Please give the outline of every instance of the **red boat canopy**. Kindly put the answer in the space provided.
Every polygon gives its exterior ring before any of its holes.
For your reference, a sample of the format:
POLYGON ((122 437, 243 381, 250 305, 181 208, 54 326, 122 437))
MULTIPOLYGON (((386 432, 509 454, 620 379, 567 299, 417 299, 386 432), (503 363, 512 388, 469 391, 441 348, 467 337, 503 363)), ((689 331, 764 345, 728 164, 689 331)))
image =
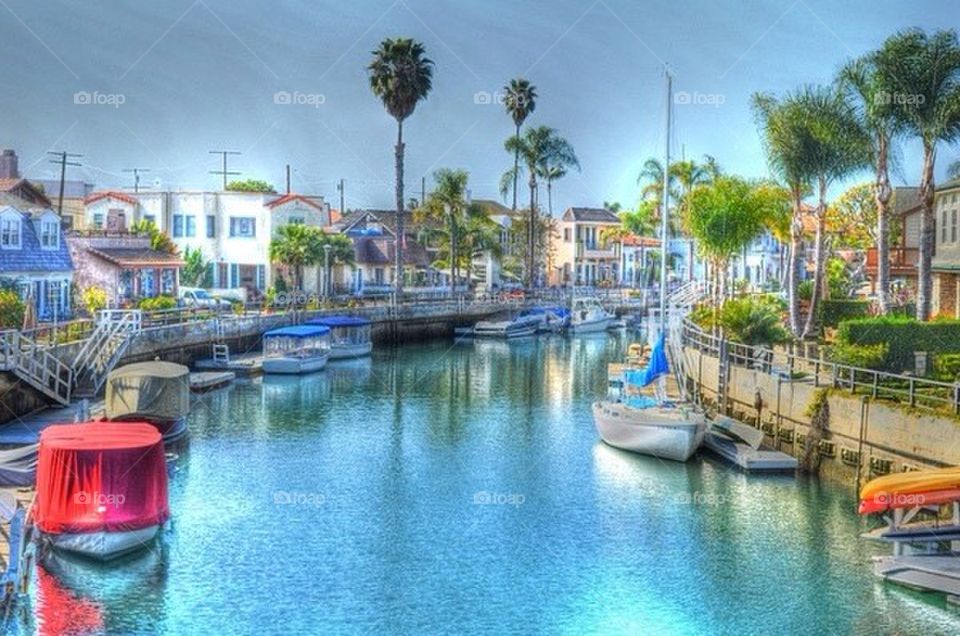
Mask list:
POLYGON ((42 532, 52 534, 134 530, 164 523, 169 517, 166 463, 161 435, 153 425, 142 422, 121 423, 96 422, 50 426, 41 432, 37 476, 37 492, 34 515, 37 526, 42 532))

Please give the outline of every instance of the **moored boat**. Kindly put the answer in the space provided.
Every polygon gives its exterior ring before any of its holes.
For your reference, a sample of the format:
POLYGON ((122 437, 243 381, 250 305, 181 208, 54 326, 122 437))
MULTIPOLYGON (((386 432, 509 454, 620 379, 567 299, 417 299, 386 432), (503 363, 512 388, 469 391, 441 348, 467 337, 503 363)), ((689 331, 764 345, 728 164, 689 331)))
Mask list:
POLYGON ((371 331, 371 322, 366 318, 350 315, 335 315, 331 316, 324 316, 307 321, 307 325, 317 325, 329 327, 331 331, 329 360, 356 358, 370 355, 372 350, 371 331))
POLYGON ((182 439, 187 433, 187 418, 190 406, 190 372, 186 366, 164 361, 152 361, 126 365, 113 370, 108 375, 105 387, 104 407, 106 418, 111 421, 145 421, 155 426, 160 432, 165 443, 170 444, 182 439))
POLYGON ((299 325, 279 328, 265 332, 263 336, 263 357, 262 367, 265 374, 304 374, 321 370, 326 366, 330 353, 330 328, 322 325, 299 325))
POLYGON ((167 469, 162 438, 158 430, 148 422, 92 422, 77 424, 53 425, 41 432, 37 476, 37 492, 32 521, 44 538, 55 548, 103 561, 147 547, 169 517, 167 469))
POLYGON ((650 360, 644 369, 628 369, 622 372, 622 382, 613 383, 618 394, 614 399, 602 400, 594 403, 592 408, 596 427, 601 439, 609 445, 629 451, 677 461, 687 461, 700 446, 706 432, 705 416, 690 404, 668 400, 663 380, 669 369, 665 350, 664 335, 660 335, 651 352, 650 360), (638 389, 649 386, 657 383, 654 397, 635 393, 638 389))
POLYGON ((570 328, 574 333, 594 333, 606 331, 610 324, 616 317, 612 314, 605 310, 596 298, 588 297, 580 297, 574 299, 571 311, 570 328))
POLYGON ((476 323, 473 330, 473 335, 477 337, 514 338, 534 335, 538 330, 543 322, 543 316, 535 314, 525 314, 521 313, 513 317, 499 320, 487 320, 476 323))
POLYGON ((537 316, 540 320, 537 331, 543 333, 557 333, 568 327, 570 323, 570 311, 566 307, 558 306, 538 306, 521 311, 521 316, 537 316))

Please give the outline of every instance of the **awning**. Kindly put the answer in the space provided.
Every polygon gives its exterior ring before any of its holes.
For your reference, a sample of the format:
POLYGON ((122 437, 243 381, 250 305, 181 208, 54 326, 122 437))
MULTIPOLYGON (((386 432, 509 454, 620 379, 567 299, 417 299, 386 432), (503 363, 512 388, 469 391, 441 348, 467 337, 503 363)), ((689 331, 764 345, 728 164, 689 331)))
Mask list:
POLYGON ((43 532, 51 534, 129 531, 162 524, 169 518, 166 463, 162 438, 156 428, 145 422, 115 423, 105 422, 50 426, 41 433, 34 515, 37 527, 43 532))

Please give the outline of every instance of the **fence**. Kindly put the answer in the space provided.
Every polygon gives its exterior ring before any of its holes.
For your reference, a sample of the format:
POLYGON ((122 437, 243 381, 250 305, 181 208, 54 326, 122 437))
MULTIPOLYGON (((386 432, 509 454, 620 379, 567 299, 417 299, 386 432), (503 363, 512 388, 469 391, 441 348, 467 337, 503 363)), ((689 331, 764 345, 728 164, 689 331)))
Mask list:
POLYGON ((818 357, 811 357, 783 348, 774 349, 731 342, 704 331, 690 321, 684 321, 682 329, 682 341, 684 345, 720 359, 721 365, 730 364, 756 370, 788 380, 811 381, 815 387, 831 387, 848 391, 852 394, 867 395, 874 399, 895 401, 921 410, 938 413, 949 412, 960 416, 960 383, 951 383, 840 364, 818 357))

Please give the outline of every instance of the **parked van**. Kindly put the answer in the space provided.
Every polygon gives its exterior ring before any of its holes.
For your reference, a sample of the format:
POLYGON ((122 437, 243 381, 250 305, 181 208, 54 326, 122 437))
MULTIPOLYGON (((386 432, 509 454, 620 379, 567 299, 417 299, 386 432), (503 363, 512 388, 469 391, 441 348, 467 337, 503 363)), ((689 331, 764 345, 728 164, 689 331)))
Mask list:
POLYGON ((206 290, 201 288, 187 287, 179 287, 178 298, 181 305, 185 307, 197 308, 220 309, 228 309, 232 306, 228 300, 214 297, 206 290))

